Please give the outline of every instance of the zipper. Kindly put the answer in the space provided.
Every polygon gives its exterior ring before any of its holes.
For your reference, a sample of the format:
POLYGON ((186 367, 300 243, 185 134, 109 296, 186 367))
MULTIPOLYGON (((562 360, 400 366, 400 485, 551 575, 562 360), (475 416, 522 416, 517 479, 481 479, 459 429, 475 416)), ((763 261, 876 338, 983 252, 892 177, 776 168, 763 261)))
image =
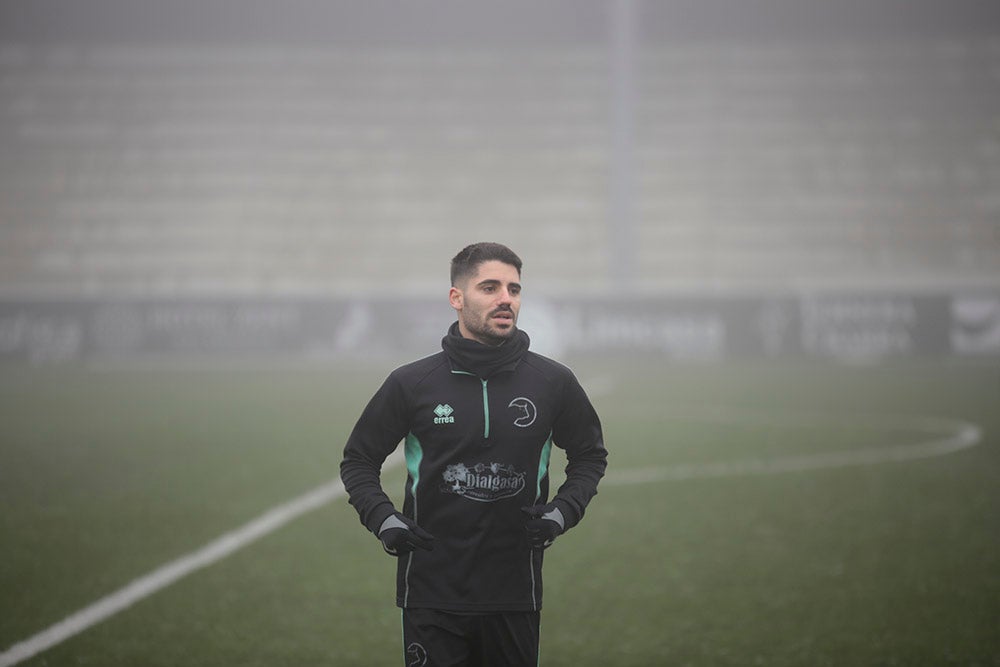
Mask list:
POLYGON ((487 380, 482 379, 483 398, 484 416, 484 438, 488 440, 490 431, 490 423, 488 399, 487 384, 487 380))
POLYGON ((460 374, 475 377, 480 380, 482 384, 483 400, 484 428, 483 438, 488 440, 490 433, 490 423, 487 385, 488 381, 466 371, 452 370, 451 373, 456 374, 460 374))

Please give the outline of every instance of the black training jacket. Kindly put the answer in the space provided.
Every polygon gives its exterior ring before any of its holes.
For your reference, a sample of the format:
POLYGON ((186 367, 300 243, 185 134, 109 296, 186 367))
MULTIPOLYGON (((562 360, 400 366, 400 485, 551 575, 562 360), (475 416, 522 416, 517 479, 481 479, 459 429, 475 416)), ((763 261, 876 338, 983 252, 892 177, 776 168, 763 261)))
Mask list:
POLYGON ((466 352, 478 343, 459 338, 454 324, 439 353, 393 370, 368 404, 347 441, 340 472, 350 499, 364 525, 374 533, 395 509, 379 482, 382 463, 403 439, 407 473, 403 513, 436 537, 433 551, 418 551, 399 557, 397 577, 397 605, 406 608, 427 608, 459 612, 529 611, 540 609, 542 597, 542 552, 530 550, 524 526, 527 517, 519 508, 548 502, 549 462, 552 444, 567 451, 566 480, 553 499, 565 518, 567 530, 579 522, 604 473, 607 459, 599 418, 577 379, 567 367, 528 350, 528 336, 519 331, 517 341, 523 351, 510 344, 506 357, 491 365, 466 352))

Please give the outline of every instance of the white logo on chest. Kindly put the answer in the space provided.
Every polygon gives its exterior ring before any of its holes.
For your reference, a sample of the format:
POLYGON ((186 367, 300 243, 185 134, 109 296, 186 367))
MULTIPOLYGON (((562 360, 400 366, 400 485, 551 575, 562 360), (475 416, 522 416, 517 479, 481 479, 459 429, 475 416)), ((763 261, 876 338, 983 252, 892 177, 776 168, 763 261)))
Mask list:
POLYGON ((529 426, 534 423, 537 417, 537 408, 531 400, 525 397, 517 397, 509 403, 508 408, 515 410, 516 415, 513 423, 516 426, 524 428, 529 426))
POLYGON ((454 411, 450 405, 446 404, 438 404, 434 411, 435 417, 434 422, 435 424, 454 423, 456 419, 451 415, 454 411))

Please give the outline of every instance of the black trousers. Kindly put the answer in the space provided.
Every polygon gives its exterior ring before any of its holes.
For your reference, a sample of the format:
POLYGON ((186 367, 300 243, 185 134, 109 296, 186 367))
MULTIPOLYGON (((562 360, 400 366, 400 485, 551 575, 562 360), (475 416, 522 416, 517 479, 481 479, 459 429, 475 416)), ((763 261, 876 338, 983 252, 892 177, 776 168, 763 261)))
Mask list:
POLYGON ((538 667, 540 612, 502 612, 483 614, 459 614, 427 609, 404 609, 402 613, 404 662, 407 667, 538 667))

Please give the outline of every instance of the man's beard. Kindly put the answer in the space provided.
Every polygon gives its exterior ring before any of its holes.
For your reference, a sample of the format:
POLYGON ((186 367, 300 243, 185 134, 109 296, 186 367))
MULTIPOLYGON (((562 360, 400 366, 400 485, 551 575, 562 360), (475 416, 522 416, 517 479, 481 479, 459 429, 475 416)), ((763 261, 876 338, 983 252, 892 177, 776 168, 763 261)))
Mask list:
POLYGON ((516 318, 513 317, 513 311, 504 311, 512 314, 511 326, 505 331, 498 330, 490 327, 489 320, 499 311, 495 311, 487 315, 484 321, 475 323, 465 322, 466 329, 481 341, 488 345, 497 346, 501 345, 511 338, 516 331, 516 318))

